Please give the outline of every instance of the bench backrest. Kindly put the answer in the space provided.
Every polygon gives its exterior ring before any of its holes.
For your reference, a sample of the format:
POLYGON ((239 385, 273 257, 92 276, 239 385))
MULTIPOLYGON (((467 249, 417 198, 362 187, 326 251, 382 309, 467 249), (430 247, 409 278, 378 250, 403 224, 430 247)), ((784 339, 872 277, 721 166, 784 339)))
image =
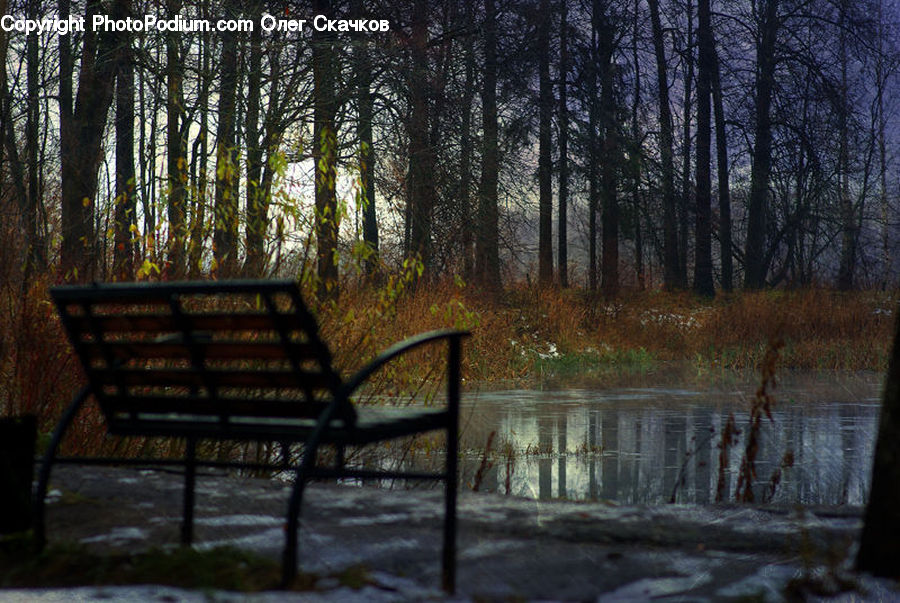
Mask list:
MULTIPOLYGON (((330 352, 318 334, 317 323, 302 301, 298 287, 293 281, 215 281, 130 284, 100 284, 56 287, 50 290, 67 333, 84 368, 93 392, 112 430, 127 431, 143 421, 204 424, 221 433, 270 419, 298 420, 317 417, 338 391, 342 381, 332 366, 330 352)), ((343 401, 339 414, 342 421, 353 422, 356 417, 350 401, 343 401)))

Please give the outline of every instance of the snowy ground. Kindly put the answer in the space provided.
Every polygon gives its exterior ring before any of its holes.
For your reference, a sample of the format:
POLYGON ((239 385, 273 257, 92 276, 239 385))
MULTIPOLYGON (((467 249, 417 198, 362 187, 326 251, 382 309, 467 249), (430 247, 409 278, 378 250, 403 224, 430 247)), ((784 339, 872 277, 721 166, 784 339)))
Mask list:
MULTIPOLYGON (((842 507, 795 509, 730 506, 687 506, 625 507, 603 502, 582 503, 512 499, 491 495, 467 493, 460 498, 457 596, 449 600, 708 601, 735 599, 769 601, 785 600, 788 582, 800 580, 804 593, 829 592, 836 601, 900 600, 897 585, 848 572, 861 522, 861 509, 842 507), (841 594, 836 576, 855 587, 841 594)), ((304 503, 300 554, 302 570, 327 576, 355 564, 370 568, 372 584, 358 591, 343 587, 333 578, 322 578, 311 593, 270 592, 252 596, 253 601, 412 601, 448 599, 439 589, 442 504, 441 492, 426 490, 390 490, 332 485, 312 485, 304 503)), ((54 495, 48 508, 49 539, 76 541, 101 550, 137 550, 177 544, 180 518, 181 485, 178 474, 110 468, 63 467, 54 471, 54 495)), ((197 548, 230 544, 280 559, 288 488, 277 482, 210 475, 198 480, 196 538, 197 548)), ((245 601, 247 594, 194 592, 158 586, 34 590, 0 590, 1 601, 245 601)))

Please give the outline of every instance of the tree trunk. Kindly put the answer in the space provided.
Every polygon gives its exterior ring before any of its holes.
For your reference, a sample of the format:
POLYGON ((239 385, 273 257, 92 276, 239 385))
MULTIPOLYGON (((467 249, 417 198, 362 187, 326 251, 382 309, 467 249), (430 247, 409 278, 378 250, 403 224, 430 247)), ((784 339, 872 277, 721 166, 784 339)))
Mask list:
POLYGON ((134 58, 130 38, 122 41, 119 51, 116 80, 116 100, 115 121, 116 143, 116 195, 114 215, 114 233, 113 276, 120 281, 129 281, 134 279, 134 268, 137 255, 136 238, 136 216, 137 212, 134 147, 134 129, 135 109, 134 86, 134 58))
POLYGON ((499 168, 498 145, 497 100, 496 98, 497 68, 496 12, 494 0, 485 0, 485 15, 483 32, 485 62, 482 83, 482 118, 483 142, 478 219, 476 230, 476 277, 483 287, 490 291, 497 291, 500 287, 498 214, 498 176, 499 168))
POLYGON ((847 15, 846 0, 839 2, 839 50, 841 78, 840 87, 840 105, 838 109, 839 133, 839 156, 838 160, 839 194, 841 229, 841 247, 837 283, 837 289, 847 292, 853 288, 857 231, 854 205, 851 198, 850 183, 849 116, 851 109, 848 96, 847 15))
POLYGON ((558 271, 559 285, 564 288, 568 286, 568 243, 567 239, 568 189, 569 170, 568 163, 568 131, 569 125, 567 101, 568 73, 568 19, 567 0, 560 0, 560 49, 559 72, 559 145, 558 224, 558 271))
MULTIPOLYGON (((222 48, 220 63, 219 97, 218 102, 218 123, 216 135, 216 167, 214 213, 215 220, 213 244, 214 273, 221 278, 233 277, 237 274, 238 200, 234 194, 234 183, 238 177, 235 118, 237 82, 238 78, 237 35, 233 32, 221 32, 222 48)), ((224 14, 233 18, 238 11, 232 1, 224 3, 224 14)))
MULTIPOLYGON (((247 209, 245 229, 246 253, 243 271, 247 278, 259 278, 264 275, 266 262, 265 249, 265 239, 268 226, 266 208, 268 201, 265 196, 262 180, 264 152, 259 123, 260 119, 262 52, 262 33, 260 28, 254 28, 250 35, 247 104, 245 123, 247 158, 247 177, 246 181, 247 201, 247 209)), ((256 22, 261 17, 262 7, 260 2, 253 2, 253 18, 256 22)))
POLYGON ((719 240, 721 260, 721 289, 727 292, 733 290, 733 253, 728 158, 727 140, 722 93, 719 61, 715 48, 715 38, 711 30, 713 48, 712 71, 712 91, 716 137, 718 192, 719 200, 719 240))
POLYGON ((744 256, 745 270, 744 286, 748 289, 758 289, 764 287, 768 270, 768 264, 765 259, 766 238, 765 233, 769 178, 771 163, 771 144, 772 140, 770 111, 774 82, 775 58, 775 46, 779 25, 777 12, 779 0, 764 0, 763 5, 763 20, 760 24, 761 30, 757 48, 755 111, 756 118, 754 147, 752 153, 750 193, 748 203, 747 232, 744 256))
POLYGON ((408 125, 409 159, 407 182, 407 201, 409 212, 410 245, 407 252, 412 255, 418 255, 428 271, 431 267, 431 251, 432 219, 434 207, 434 152, 430 143, 429 89, 427 45, 428 41, 428 8, 426 0, 416 0, 414 9, 411 36, 411 60, 409 80, 409 89, 411 112, 408 125))
POLYGON ((539 13, 537 17, 540 21, 538 28, 539 80, 539 149, 538 168, 539 190, 539 209, 538 276, 541 287, 552 284, 553 274, 552 226, 552 160, 551 156, 552 84, 550 78, 550 0, 541 0, 539 13))
POLYGON ((663 32, 660 19, 658 0, 648 0, 648 6, 650 11, 654 50, 656 59, 660 133, 660 155, 662 172, 663 240, 664 287, 669 291, 678 287, 678 239, 676 227, 676 205, 674 183, 673 138, 673 128, 667 71, 667 61, 665 55, 663 32))
POLYGON ((632 156, 631 160, 632 170, 632 202, 635 254, 635 271, 639 289, 643 291, 646 287, 643 236, 641 225, 642 204, 640 191, 643 156, 641 141, 640 116, 640 110, 642 99, 641 72, 639 50, 641 16, 640 7, 640 0, 635 0, 634 5, 632 40, 632 58, 634 66, 634 89, 631 116, 632 156))
POLYGON ((884 95, 887 77, 885 66, 886 60, 884 48, 885 36, 885 21, 883 11, 883 1, 879 0, 877 17, 878 23, 877 27, 878 45, 876 63, 876 84, 877 88, 876 101, 878 116, 879 186, 880 208, 881 214, 882 276, 881 289, 886 290, 890 284, 891 266, 892 262, 890 244, 889 205, 888 196, 887 173, 888 167, 886 149, 886 136, 887 122, 885 114, 885 102, 884 95))
POLYGON ((678 274, 679 288, 686 289, 688 285, 688 250, 690 201, 692 197, 691 182, 691 126, 692 104, 692 91, 694 76, 694 66, 693 47, 694 43, 693 20, 693 6, 691 0, 688 0, 686 8, 687 28, 684 55, 686 66, 686 71, 684 79, 683 116, 682 173, 682 188, 678 208, 678 274))
MULTIPOLYGON (((188 273, 193 278, 199 278, 201 271, 203 245, 206 234, 205 226, 207 206, 207 163, 209 155, 208 145, 209 135, 209 95, 212 84, 211 62, 212 40, 210 33, 203 32, 200 39, 200 83, 198 95, 198 104, 200 108, 199 128, 198 135, 192 146, 192 184, 193 198, 190 228, 190 241, 188 247, 188 273)), ((204 1, 201 5, 201 15, 208 15, 208 4, 204 1)))
MULTIPOLYGON (((167 272, 170 277, 177 280, 184 277, 185 269, 186 208, 187 198, 187 147, 184 101, 183 89, 184 69, 180 40, 181 34, 174 32, 166 32, 167 89, 167 212, 168 222, 167 259, 167 272)), ((182 7, 182 0, 167 0, 167 12, 170 17, 180 14, 182 7)))
MULTIPOLYGON (((17 245, 3 245, 0 251, 0 259, 4 266, 13 265, 17 273, 22 268, 26 278, 30 270, 27 249, 32 245, 28 235, 27 218, 28 208, 25 169, 17 143, 15 129, 12 118, 12 97, 5 68, 0 74, 0 137, 3 151, 0 151, 0 160, 5 152, 8 163, 9 178, 12 182, 12 198, 15 202, 15 208, 9 209, 16 214, 16 226, 24 235, 22 242, 25 251, 24 258, 17 245), (10 257, 7 253, 16 253, 10 257)), ((5 66, 8 53, 8 34, 0 30, 0 64, 5 66)), ((0 2, 1 14, 6 14, 6 2, 0 2)), ((3 210, 8 200, 8 196, 4 195, 3 210)))
MULTIPOLYGON (((619 208, 617 195, 619 158, 619 139, 617 126, 614 81, 614 29, 604 10, 599 15, 601 26, 599 32, 599 59, 601 86, 600 111, 600 130, 603 134, 601 169, 602 185, 601 189, 602 215, 602 242, 601 287, 605 297, 617 296, 619 285, 618 271, 619 219, 619 208)), ((595 2, 595 11, 599 8, 600 2, 595 2)))
MULTIPOLYGON (((96 34, 87 26, 83 38, 82 58, 74 107, 71 111, 71 55, 61 48, 60 101, 61 223, 62 238, 61 251, 61 269, 64 279, 87 281, 94 279, 99 257, 93 220, 98 186, 98 172, 102 159, 101 146, 109 108, 112 102, 116 67, 116 50, 118 34, 103 32, 96 34)), ((90 24, 93 15, 102 12, 100 0, 88 0, 85 21, 90 24)), ((68 16, 68 2, 64 2, 66 11, 60 10, 60 19, 68 16)), ((119 3, 114 6, 114 11, 119 9, 119 3)))
POLYGON ((598 139, 599 121, 599 95, 597 71, 599 60, 597 49, 598 39, 598 31, 597 16, 592 14, 590 57, 587 67, 588 125, 588 185, 589 189, 588 210, 588 289, 592 295, 596 293, 598 284, 597 265, 597 215, 600 202, 600 190, 598 165, 600 161, 600 155, 598 139))
POLYGON ((710 112, 711 78, 714 60, 710 12, 710 0, 698 0, 698 33, 699 53, 698 57, 697 114, 696 185, 695 261, 693 291, 699 295, 706 297, 713 297, 715 293, 713 279, 711 245, 711 118, 710 112))
MULTIPOLYGON (((463 276, 467 281, 472 279, 474 275, 474 268, 473 229, 468 221, 473 212, 471 191, 472 185, 472 177, 471 172, 473 148, 472 123, 472 107, 474 103, 475 91, 475 68, 474 35, 468 35, 465 42, 465 80, 463 92, 460 146, 459 209, 461 232, 460 240, 463 270, 463 276)), ((474 17, 472 3, 466 3, 466 22, 472 22, 474 17)))
MULTIPOLYGON (((265 225, 265 229, 258 229, 256 233, 262 233, 263 239, 257 249, 262 255, 258 257, 259 261, 255 274, 265 275, 277 270, 278 264, 277 260, 273 265, 268 265, 268 256, 265 244, 269 228, 269 213, 272 197, 272 188, 278 168, 273 161, 279 152, 284 129, 283 120, 284 104, 290 95, 291 83, 282 81, 282 67, 280 50, 275 49, 269 53, 270 82, 267 94, 267 107, 263 121, 262 142, 258 143, 263 154, 260 160, 262 168, 262 177, 257 187, 257 203, 254 209, 257 213, 255 217, 259 224, 265 225)), ((276 239, 279 252, 282 239, 282 229, 280 220, 276 225, 276 239)))
MULTIPOLYGON (((25 217, 25 230, 26 238, 29 242, 29 250, 25 272, 27 276, 32 270, 43 271, 47 266, 47 258, 46 241, 43 229, 39 226, 41 205, 39 146, 39 118, 40 94, 38 44, 38 36, 32 35, 26 38, 26 47, 28 104, 26 126, 27 199, 25 217)), ((29 0, 27 6, 30 19, 39 19, 39 1, 29 0)), ((6 14, 5 6, 0 14, 6 14)))
MULTIPOLYGON (((373 144, 373 131, 374 99, 372 91, 372 63, 367 38, 361 37, 354 48, 356 65, 355 74, 357 78, 356 89, 358 112, 358 134, 360 173, 360 200, 362 204, 363 222, 363 239, 369 251, 365 259, 365 271, 370 277, 375 275, 378 267, 379 238, 376 208, 375 185, 375 154, 373 144)), ((357 12, 362 11, 362 1, 357 3, 357 12)))
MULTIPOLYGON (((335 189, 336 181, 337 137, 335 122, 336 112, 335 88, 336 84, 335 36, 330 32, 317 32, 313 33, 314 123, 314 141, 313 156, 315 167, 315 226, 317 253, 318 294, 320 299, 338 297, 338 245, 339 219, 335 189)), ((333 14, 330 0, 318 0, 314 4, 315 12, 329 17, 333 14)))

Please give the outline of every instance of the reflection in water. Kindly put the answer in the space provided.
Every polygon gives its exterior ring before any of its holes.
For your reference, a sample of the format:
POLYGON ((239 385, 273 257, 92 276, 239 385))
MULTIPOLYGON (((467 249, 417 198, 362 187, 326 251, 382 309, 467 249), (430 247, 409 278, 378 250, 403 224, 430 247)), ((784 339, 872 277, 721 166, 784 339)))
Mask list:
MULTIPOLYGON (((739 429, 738 444, 731 448, 724 476, 726 499, 733 498, 745 440, 748 412, 747 391, 754 391, 751 384, 701 391, 665 388, 636 388, 608 390, 504 391, 470 396, 465 410, 463 450, 483 449, 489 433, 496 430, 493 465, 482 483, 482 489, 494 490, 532 498, 607 499, 625 504, 675 502, 708 503, 715 499, 719 469, 720 438, 729 414, 733 412, 739 429)), ((766 487, 789 450, 793 453, 793 466, 783 470, 771 501, 778 503, 833 504, 865 504, 878 410, 878 382, 874 376, 846 378, 839 383, 818 378, 795 378, 775 390, 778 402, 771 421, 763 422, 754 493, 762 501, 766 487)), ((462 459, 464 470, 473 472, 482 455, 462 459)))

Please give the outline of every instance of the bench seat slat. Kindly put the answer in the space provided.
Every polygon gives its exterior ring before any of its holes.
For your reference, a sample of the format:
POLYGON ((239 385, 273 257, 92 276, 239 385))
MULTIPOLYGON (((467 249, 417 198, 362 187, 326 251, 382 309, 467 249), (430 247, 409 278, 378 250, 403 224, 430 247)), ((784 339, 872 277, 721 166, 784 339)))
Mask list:
POLYGON ((280 342, 201 341, 196 343, 190 348, 181 343, 155 342, 107 342, 102 344, 90 343, 85 344, 84 351, 92 361, 105 360, 108 351, 114 358, 122 360, 135 359, 192 359, 192 348, 198 352, 202 358, 213 360, 287 360, 292 355, 300 361, 304 361, 316 359, 315 351, 309 343, 293 343, 288 348, 280 342))
POLYGON ((328 404, 324 401, 312 401, 296 399, 268 399, 224 398, 212 399, 193 396, 165 396, 153 395, 143 396, 133 394, 126 396, 105 396, 103 402, 107 408, 116 413, 182 413, 188 415, 205 415, 218 416, 225 415, 249 417, 282 417, 289 419, 318 417, 328 404))
POLYGON ((67 327, 72 331, 83 335, 92 334, 94 327, 105 333, 140 332, 155 333, 179 333, 186 327, 194 331, 252 331, 286 329, 294 330, 304 328, 301 319, 295 314, 243 313, 224 314, 211 312, 194 314, 188 313, 178 316, 170 314, 140 313, 97 315, 91 317, 71 314, 67 316, 67 327))
MULTIPOLYGON (((315 420, 275 418, 253 418, 237 419, 226 422, 218 421, 213 417, 165 417, 161 414, 146 413, 135 418, 121 417, 111 417, 109 425, 110 431, 119 435, 186 437, 244 440, 267 440, 294 442, 305 442, 315 427, 315 420)), ((447 410, 428 410, 402 414, 402 418, 385 420, 383 416, 374 416, 357 422, 355 426, 345 427, 337 423, 323 434, 322 444, 357 445, 444 429, 447 421, 447 410)))
POLYGON ((156 369, 152 368, 140 369, 91 369, 88 375, 96 390, 106 386, 151 386, 155 388, 176 387, 204 387, 209 385, 221 388, 239 388, 321 390, 330 390, 334 385, 332 377, 320 372, 284 370, 228 370, 208 369, 204 370, 184 369, 156 369))
POLYGON ((189 281, 158 283, 101 283, 74 285, 56 287, 52 290, 53 298, 62 303, 103 302, 130 303, 161 300, 161 303, 167 303, 171 296, 188 296, 231 297, 245 296, 249 298, 262 294, 292 294, 297 292, 296 284, 292 280, 266 279, 250 280, 252 279, 235 281, 189 281))

